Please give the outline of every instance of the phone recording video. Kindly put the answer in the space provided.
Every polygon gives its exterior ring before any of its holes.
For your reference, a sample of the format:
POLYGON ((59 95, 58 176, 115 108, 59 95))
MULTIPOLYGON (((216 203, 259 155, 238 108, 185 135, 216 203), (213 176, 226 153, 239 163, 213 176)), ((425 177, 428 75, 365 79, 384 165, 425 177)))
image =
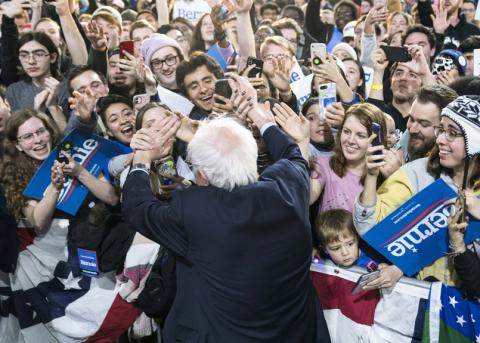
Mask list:
POLYGON ((128 58, 125 53, 125 51, 134 56, 134 42, 132 41, 121 41, 119 45, 119 54, 121 59, 123 59, 128 58))
POLYGON ((391 62, 407 62, 411 60, 412 60, 412 58, 408 51, 408 48, 404 47, 382 46, 381 47, 382 49, 385 53, 387 59, 391 62))
MULTIPOLYGON (((382 135, 382 131, 381 126, 377 123, 373 122, 375 123, 372 123, 372 131, 376 136, 372 142, 372 146, 384 145, 383 142, 382 135)), ((380 151, 375 151, 374 155, 380 155, 383 153, 380 149, 380 151)))
POLYGON ((67 141, 65 142, 63 142, 59 145, 57 153, 57 157, 56 159, 59 163, 63 163, 68 164, 69 162, 69 160, 67 154, 71 156, 72 154, 72 143, 67 141))

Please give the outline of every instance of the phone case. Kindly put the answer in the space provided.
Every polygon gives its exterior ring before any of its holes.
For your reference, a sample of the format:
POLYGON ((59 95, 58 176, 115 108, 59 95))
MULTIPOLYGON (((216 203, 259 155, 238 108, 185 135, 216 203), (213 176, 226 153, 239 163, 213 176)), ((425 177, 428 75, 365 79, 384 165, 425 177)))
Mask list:
POLYGON ((320 105, 319 114, 320 120, 325 121, 326 119, 326 111, 327 107, 335 102, 336 102, 336 84, 334 83, 326 83, 328 84, 323 84, 319 85, 319 92, 318 90, 319 98, 319 107, 320 105))

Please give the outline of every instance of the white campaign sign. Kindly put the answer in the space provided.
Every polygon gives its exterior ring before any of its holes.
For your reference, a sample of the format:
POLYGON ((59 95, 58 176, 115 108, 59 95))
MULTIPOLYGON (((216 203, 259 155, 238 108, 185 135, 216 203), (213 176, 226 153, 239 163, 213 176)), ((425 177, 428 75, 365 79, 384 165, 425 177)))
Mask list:
POLYGON ((195 24, 200 19, 203 14, 211 12, 211 9, 207 2, 203 0, 176 0, 173 9, 173 18, 181 17, 186 19, 195 24))
POLYGON ((373 82, 373 68, 369 67, 363 66, 363 68, 365 76, 365 93, 366 98, 368 98, 371 86, 373 82))
POLYGON ((473 69, 473 75, 476 76, 480 76, 480 49, 475 49, 474 52, 473 69))

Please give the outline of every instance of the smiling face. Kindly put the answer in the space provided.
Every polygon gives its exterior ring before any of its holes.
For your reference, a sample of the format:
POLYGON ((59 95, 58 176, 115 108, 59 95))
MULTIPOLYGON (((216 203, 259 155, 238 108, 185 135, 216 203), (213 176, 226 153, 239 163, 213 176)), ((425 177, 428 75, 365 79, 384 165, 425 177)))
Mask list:
POLYGON ((214 40, 214 28, 213 23, 210 16, 206 15, 203 19, 202 23, 201 24, 201 35, 202 39, 206 42, 213 42, 214 40))
POLYGON ((344 4, 345 5, 340 5, 335 11, 335 24, 339 30, 343 30, 344 26, 349 22, 355 20, 355 15, 354 11, 352 7, 344 4))
POLYGON ((359 256, 359 250, 357 238, 347 232, 343 232, 345 233, 339 235, 338 241, 330 242, 325 248, 325 250, 333 261, 335 263, 343 267, 349 267, 355 263, 359 256))
POLYGON ((408 23, 405 17, 401 14, 396 14, 392 19, 390 23, 390 25, 388 29, 388 33, 393 34, 399 32, 405 32, 408 26, 408 23))
POLYGON ((31 78, 34 79, 42 78, 50 76, 51 64, 55 62, 58 54, 54 53, 50 54, 46 47, 41 44, 33 40, 28 42, 21 46, 18 53, 21 65, 26 74, 31 78))
POLYGON ((176 70, 180 62, 179 55, 176 49, 170 46, 166 46, 157 50, 152 56, 150 63, 153 72, 156 76, 163 87, 170 89, 177 89, 176 76, 176 70))
POLYGON ((412 160, 423 157, 434 147, 435 143, 434 127, 439 126, 440 116, 440 110, 435 104, 430 102, 426 103, 421 103, 415 100, 412 105, 407 124, 407 128, 410 134, 408 146, 408 152, 412 160))
POLYGON ((360 121, 356 116, 350 115, 345 121, 343 126, 341 130, 340 141, 342 152, 344 154, 345 158, 350 164, 354 164, 360 161, 364 160, 367 149, 369 145, 368 140, 369 135, 367 129, 360 121))
POLYGON ((105 115, 107 130, 107 134, 111 137, 113 137, 122 143, 127 145, 130 144, 132 137, 135 132, 135 117, 133 109, 126 104, 122 103, 114 103, 109 106, 105 111, 105 115))
POLYGON ((321 144, 327 144, 333 141, 333 136, 329 125, 325 121, 321 121, 319 116, 319 112, 320 108, 318 104, 316 104, 309 107, 306 116, 310 123, 310 139, 314 142, 321 144))
POLYGON ((464 161, 466 156, 465 149, 465 140, 461 134, 462 132, 459 126, 449 118, 443 117, 439 125, 452 136, 457 136, 452 141, 447 140, 446 134, 441 134, 436 138, 436 142, 439 148, 439 155, 440 163, 443 167, 455 170, 463 169, 464 161))
POLYGON ((19 126, 17 133, 17 141, 14 146, 20 151, 37 160, 42 161, 46 159, 50 153, 52 145, 50 132, 46 128, 42 120, 36 117, 31 117, 19 126))
POLYGON ((217 79, 213 73, 209 71, 207 67, 203 65, 194 70, 192 73, 186 75, 184 79, 184 83, 187 94, 190 100, 197 106, 202 110, 208 113, 212 111, 213 105, 213 96, 215 89, 215 82, 217 79))

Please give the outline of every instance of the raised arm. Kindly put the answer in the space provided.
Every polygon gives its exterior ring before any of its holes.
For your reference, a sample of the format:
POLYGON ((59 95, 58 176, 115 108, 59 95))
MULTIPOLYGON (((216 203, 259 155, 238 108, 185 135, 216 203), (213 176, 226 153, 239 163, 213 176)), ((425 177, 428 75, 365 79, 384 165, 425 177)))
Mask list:
POLYGON ((55 6, 57 14, 59 15, 61 27, 63 32, 68 49, 72 58, 73 65, 83 65, 87 64, 88 57, 87 48, 84 40, 75 22, 71 12, 72 10, 70 7, 68 0, 57 0, 52 4, 55 6))
POLYGON ((246 59, 250 56, 255 57, 256 55, 254 34, 252 24, 250 18, 250 10, 253 4, 253 0, 232 0, 235 5, 235 11, 237 15, 238 38, 239 50, 239 54, 245 64, 246 64, 246 59))
POLYGON ((167 0, 156 0, 156 2, 157 18, 159 27, 163 25, 169 24, 169 11, 168 7, 167 0))

